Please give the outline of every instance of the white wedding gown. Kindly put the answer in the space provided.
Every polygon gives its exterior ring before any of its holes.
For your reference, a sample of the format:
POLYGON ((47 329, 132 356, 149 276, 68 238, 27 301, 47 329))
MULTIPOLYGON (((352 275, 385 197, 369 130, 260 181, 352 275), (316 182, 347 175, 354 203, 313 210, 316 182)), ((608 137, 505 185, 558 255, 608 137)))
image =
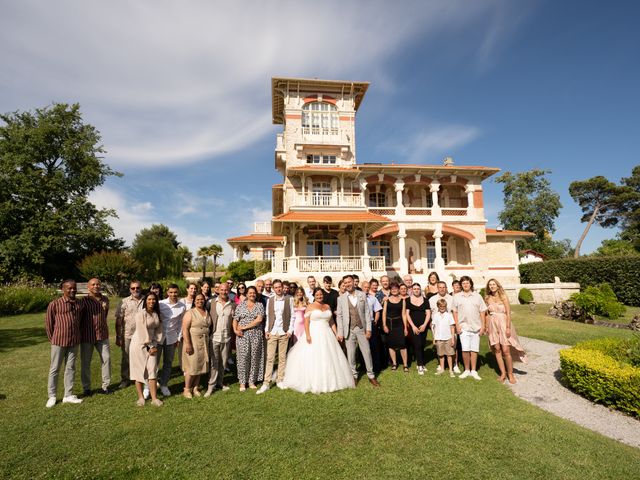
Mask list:
POLYGON ((304 393, 308 392, 317 393, 331 392, 343 389, 355 387, 354 380, 350 366, 329 324, 332 315, 330 310, 313 310, 310 314, 310 334, 312 342, 308 343, 305 336, 301 337, 288 353, 284 381, 284 387, 304 393))

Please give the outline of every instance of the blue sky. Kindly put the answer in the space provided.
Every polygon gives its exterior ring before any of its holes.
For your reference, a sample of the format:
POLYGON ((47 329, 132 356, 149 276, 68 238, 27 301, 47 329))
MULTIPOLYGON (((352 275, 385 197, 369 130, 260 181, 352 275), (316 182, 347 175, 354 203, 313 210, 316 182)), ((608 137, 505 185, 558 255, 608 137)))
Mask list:
MULTIPOLYGON (((449 154, 458 165, 486 165, 517 172, 537 168, 551 170, 552 187, 560 193, 563 206, 553 238, 577 240, 584 227, 579 209, 567 192, 570 181, 603 175, 616 182, 639 163, 640 139, 640 33, 637 28, 639 2, 478 0, 474 1, 325 1, 215 2, 211 1, 51 2, 0 0, 0 111, 29 110, 55 102, 80 102, 85 120, 102 131, 106 161, 125 176, 111 179, 91 196, 96 204, 116 209, 120 218, 112 220, 116 234, 130 242, 139 230, 154 223, 166 223, 191 250, 215 242, 225 246, 225 263, 231 256, 225 238, 252 232, 253 222, 270 219, 271 185, 281 181, 272 164, 275 135, 282 128, 271 124, 270 79, 273 75, 371 81, 371 85, 357 116, 357 161, 438 164, 449 154)), ((501 186, 489 180, 484 185, 488 226, 495 226, 502 203, 501 186)), ((590 252, 617 231, 592 227, 582 252, 590 252)))

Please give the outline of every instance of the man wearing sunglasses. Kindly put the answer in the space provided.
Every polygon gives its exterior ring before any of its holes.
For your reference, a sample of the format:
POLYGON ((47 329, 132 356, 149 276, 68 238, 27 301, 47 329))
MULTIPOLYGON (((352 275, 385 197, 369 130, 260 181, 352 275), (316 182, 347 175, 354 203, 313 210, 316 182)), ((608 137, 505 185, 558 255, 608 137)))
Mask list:
POLYGON ((115 313, 116 325, 116 345, 121 347, 122 351, 121 370, 121 379, 120 388, 124 388, 128 386, 130 382, 129 361, 129 346, 133 335, 135 331, 135 314, 141 308, 142 296, 141 283, 133 280, 130 284, 130 296, 122 299, 117 308, 115 313))

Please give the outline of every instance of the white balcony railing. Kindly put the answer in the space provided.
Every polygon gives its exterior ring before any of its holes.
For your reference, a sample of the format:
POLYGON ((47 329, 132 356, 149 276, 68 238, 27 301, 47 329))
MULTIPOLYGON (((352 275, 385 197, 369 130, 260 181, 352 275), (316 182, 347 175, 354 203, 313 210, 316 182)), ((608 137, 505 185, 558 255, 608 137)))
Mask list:
MULTIPOLYGON (((289 273, 294 272, 305 273, 350 272, 362 272, 365 265, 365 258, 358 256, 341 256, 335 257, 321 256, 309 257, 272 258, 272 273, 289 273)), ((385 272, 385 258, 381 256, 367 257, 369 258, 369 269, 373 272, 385 272)))
POLYGON ((271 234, 271 222, 254 222, 254 233, 265 234, 271 234))
MULTIPOLYGON (((438 210, 437 208, 421 207, 406 207, 403 209, 405 216, 428 216, 437 215, 438 210)), ((452 217, 460 217, 474 215, 474 213, 469 214, 469 208, 440 208, 439 211, 441 216, 452 217)), ((402 215, 402 213, 398 213, 395 207, 369 207, 369 212, 385 216, 391 216, 402 215)))
POLYGON ((300 193, 296 193, 294 206, 317 207, 364 207, 361 194, 355 193, 347 193, 343 194, 337 193, 328 193, 306 192, 304 194, 300 193))
POLYGON ((345 144, 349 143, 349 139, 345 131, 341 131, 339 128, 333 127, 302 127, 302 138, 304 142, 308 142, 324 144, 345 144))

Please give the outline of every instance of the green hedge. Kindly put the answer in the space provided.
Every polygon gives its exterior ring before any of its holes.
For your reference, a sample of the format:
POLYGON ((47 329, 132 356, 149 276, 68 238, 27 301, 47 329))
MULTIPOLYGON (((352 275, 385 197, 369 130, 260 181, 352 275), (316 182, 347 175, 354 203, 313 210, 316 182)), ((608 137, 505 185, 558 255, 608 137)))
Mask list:
POLYGON ((591 400, 633 415, 640 418, 640 368, 636 367, 625 361, 620 361, 624 355, 625 341, 609 339, 601 339, 579 343, 574 348, 560 351, 560 360, 563 377, 570 388, 591 400))
POLYGON ((607 282, 612 288, 619 301, 629 306, 640 306, 640 288, 638 288, 638 272, 640 272, 640 257, 582 257, 584 258, 552 260, 519 265, 522 283, 546 283, 553 282, 556 275, 564 282, 580 282, 581 289, 607 282))
POLYGON ((522 304, 528 304, 533 302, 534 298, 532 293, 530 289, 525 288, 521 288, 518 294, 518 299, 521 305, 522 304))
POLYGON ((15 315, 27 313, 38 312, 46 310, 48 304, 58 296, 55 289, 46 287, 35 287, 24 285, 11 285, 0 287, 0 315, 15 315))

